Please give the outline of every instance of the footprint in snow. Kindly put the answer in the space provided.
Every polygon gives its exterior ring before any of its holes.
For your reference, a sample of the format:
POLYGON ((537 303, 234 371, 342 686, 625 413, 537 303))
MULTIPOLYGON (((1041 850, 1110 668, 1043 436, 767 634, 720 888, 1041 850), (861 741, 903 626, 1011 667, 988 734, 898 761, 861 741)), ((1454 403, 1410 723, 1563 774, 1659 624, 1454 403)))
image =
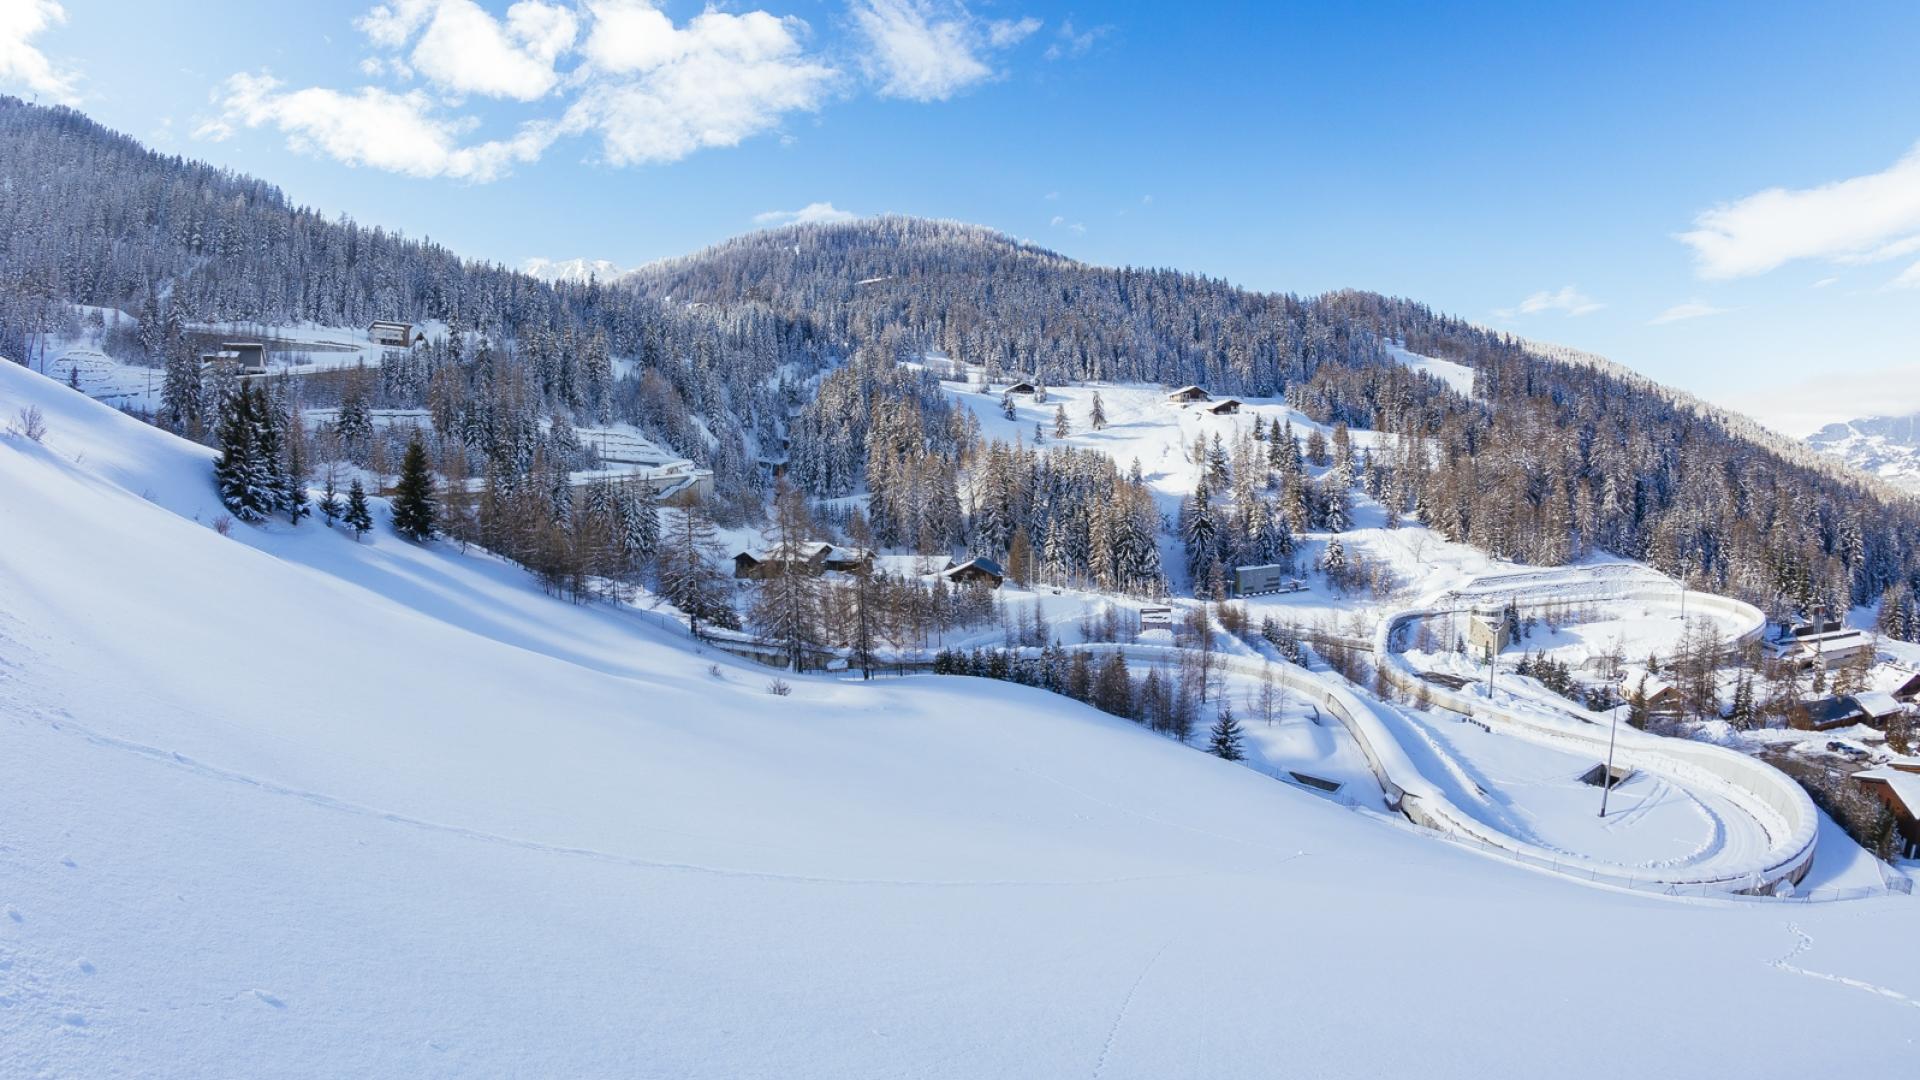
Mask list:
POLYGON ((19 911, 9 905, 5 910, 6 916, 12 921, 19 924, 25 920, 19 911))
POLYGON ((276 1009, 283 1009, 287 1007, 283 999, 265 990, 256 988, 251 991, 252 995, 265 1004, 276 1009))
POLYGON ((61 1020, 63 1023, 71 1027, 83 1027, 87 1026, 87 1020, 85 1016, 77 1012, 70 1012, 62 1015, 61 1020))
POLYGON ((70 868, 77 868, 77 863, 69 856, 62 856, 59 862, 63 865, 70 868))
POLYGON ((92 975, 96 973, 96 966, 89 960, 83 957, 76 961, 76 967, 82 973, 88 975, 92 975))

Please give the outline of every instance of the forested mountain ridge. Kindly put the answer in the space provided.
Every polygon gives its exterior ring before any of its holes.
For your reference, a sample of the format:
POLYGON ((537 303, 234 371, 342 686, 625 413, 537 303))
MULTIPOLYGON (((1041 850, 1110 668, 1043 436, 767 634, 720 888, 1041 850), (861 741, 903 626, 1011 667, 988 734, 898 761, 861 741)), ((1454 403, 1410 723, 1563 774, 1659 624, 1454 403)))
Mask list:
MULTIPOLYGON (((825 364, 829 355, 806 325, 739 303, 722 313, 697 311, 584 282, 548 282, 489 263, 463 259, 440 245, 295 205, 271 184, 195 161, 152 151, 70 109, 40 107, 0 95, 0 355, 27 361, 42 334, 61 327, 72 303, 116 307, 149 323, 236 322, 363 327, 375 319, 440 320, 493 346, 468 355, 462 395, 497 414, 474 418, 473 428, 525 426, 499 398, 544 416, 557 410, 580 420, 620 418, 637 422, 681 453, 715 469, 720 483, 735 493, 758 485, 757 448, 774 443, 791 402, 778 400, 779 374, 804 374, 825 364), (636 360, 635 370, 617 383, 588 371, 588 352, 636 360)), ((421 404, 431 373, 450 359, 437 350, 412 386, 384 387, 388 404, 421 404)), ((125 358, 161 366, 185 345, 159 340, 158 325, 148 325, 147 356, 125 358)), ((500 457, 508 448, 475 445, 476 452, 500 457)))
MULTIPOLYGON (((153 151, 72 111, 0 98, 0 354, 21 358, 78 303, 116 306, 156 323, 184 320, 355 325, 390 317, 439 320, 479 338, 479 347, 442 341, 379 390, 388 404, 431 408, 461 469, 512 485, 567 447, 538 445, 538 417, 629 421, 713 470, 723 497, 751 509, 768 481, 756 460, 790 455, 795 478, 820 497, 874 488, 879 536, 894 547, 1000 553, 1062 505, 1124 506, 1103 553, 1064 543, 1071 573, 1150 582, 1158 567, 1124 565, 1147 523, 1137 481, 1053 450, 994 453, 942 406, 927 376, 897 377, 895 361, 938 351, 990 370, 1054 381, 1195 382, 1244 396, 1278 396, 1317 421, 1388 432, 1398 449, 1341 476, 1389 506, 1495 555, 1548 565, 1607 550, 1781 611, 1894 596, 1895 633, 1915 634, 1911 593, 1920 575, 1920 510, 1875 485, 1789 452, 1733 418, 1601 365, 1575 364, 1411 301, 1349 290, 1312 298, 1241 290, 1217 279, 1167 270, 1095 268, 980 227, 898 217, 760 232, 622 276, 615 284, 547 282, 394 233, 294 206, 271 184, 153 151), (1473 398, 1389 360, 1389 343, 1475 369, 1473 398)), ((1275 471, 1239 493, 1270 505, 1240 508, 1189 564, 1236 560, 1258 546, 1255 523, 1285 514, 1294 529, 1340 528, 1342 491, 1303 482, 1296 459, 1275 453, 1275 471)), ((179 346, 156 338, 145 361, 162 365, 179 346)))
MULTIPOLYGON (((750 303, 811 316, 831 338, 872 341, 895 334, 905 352, 933 351, 1042 381, 1138 380, 1257 396, 1280 395, 1315 419, 1400 434, 1402 454, 1376 464, 1367 488, 1395 507, 1496 555, 1552 565, 1597 549, 1646 560, 1667 572, 1786 611, 1818 604, 1863 604, 1894 591, 1893 622, 1913 634, 1911 591, 1920 568, 1920 515, 1911 501, 1741 417, 1680 394, 1608 362, 1499 334, 1408 300, 1349 290, 1312 298, 1250 292, 1210 278, 1166 270, 1091 267, 976 226, 901 217, 842 224, 797 226, 737 238, 686 258, 655 263, 623 278, 619 286, 656 298, 708 305, 750 303), (1471 366, 1478 374, 1472 400, 1387 360, 1386 344, 1471 366)), ((1313 499, 1292 512, 1295 528, 1323 526, 1313 499)), ((835 469, 818 470, 820 493, 838 493, 835 469)))

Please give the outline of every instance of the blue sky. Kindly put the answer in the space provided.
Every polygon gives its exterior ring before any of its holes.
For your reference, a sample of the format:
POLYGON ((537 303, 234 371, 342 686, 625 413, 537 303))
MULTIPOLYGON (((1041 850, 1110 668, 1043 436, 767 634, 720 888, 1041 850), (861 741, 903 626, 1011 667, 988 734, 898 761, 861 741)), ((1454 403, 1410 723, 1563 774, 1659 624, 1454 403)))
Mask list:
POLYGON ((916 0, 755 0, 715 6, 641 0, 395 0, 291 5, 0 0, 0 88, 66 102, 158 147, 262 175, 301 202, 445 242, 462 253, 507 263, 583 257, 631 266, 794 216, 897 212, 981 222, 1095 263, 1178 266, 1257 288, 1310 293, 1351 286, 1405 295, 1498 328, 1594 351, 1798 433, 1846 416, 1920 408, 1920 4, 1560 5, 1061 4, 916 0))

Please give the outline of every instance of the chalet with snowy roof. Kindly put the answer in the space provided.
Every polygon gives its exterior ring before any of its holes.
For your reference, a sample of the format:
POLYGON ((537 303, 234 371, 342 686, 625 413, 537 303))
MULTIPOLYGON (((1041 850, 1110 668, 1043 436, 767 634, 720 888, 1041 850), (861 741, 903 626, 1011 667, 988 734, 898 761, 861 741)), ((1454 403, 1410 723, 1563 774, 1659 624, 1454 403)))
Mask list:
POLYGON ((374 321, 369 327, 368 340, 374 344, 390 348, 409 348, 425 342, 425 335, 411 324, 403 321, 374 321))
POLYGON ((1038 390, 1035 384, 1029 381, 1019 381, 1011 384, 1004 393, 1011 394, 1034 395, 1038 390))
POLYGON ((1629 688, 1629 693, 1636 692, 1641 694, 1649 714, 1666 717, 1677 717, 1684 711, 1685 701, 1678 687, 1656 675, 1647 674, 1642 681, 1634 681, 1629 688))
POLYGON ((1214 415, 1233 415, 1239 413, 1242 407, 1242 402, 1233 398, 1226 398, 1208 405, 1204 411, 1214 415))
POLYGON ((1920 765, 1904 763, 1888 763, 1853 774, 1853 779, 1868 793, 1876 797, 1893 812, 1900 841, 1896 846, 1900 857, 1909 859, 1920 858, 1920 765))
POLYGON ((1196 385, 1186 385, 1168 394, 1168 401, 1175 404, 1186 404, 1196 402, 1203 402, 1211 400, 1210 395, 1202 388, 1196 385))
POLYGON ((1004 583, 1005 572, 996 561, 983 557, 973 557, 962 562, 952 563, 941 573, 947 580, 955 584, 980 585, 997 589, 1004 583))
POLYGON ((1888 692, 1897 700, 1908 705, 1920 704, 1920 673, 1913 673, 1905 676, 1903 680, 1890 688, 1888 692))
POLYGON ((870 550, 836 545, 830 548, 823 566, 827 571, 858 574, 867 574, 873 569, 875 556, 870 550))
POLYGON ((1794 726, 1805 730, 1824 731, 1861 724, 1871 725, 1873 717, 1854 695, 1840 695, 1808 701, 1804 705, 1804 717, 1796 717, 1794 726))
POLYGON ((825 572, 827 560, 833 549, 830 543, 811 541, 788 545, 777 545, 766 549, 741 551, 734 558, 735 567, 734 576, 739 579, 763 579, 791 571, 814 577, 825 572))
POLYGON ((787 547, 775 546, 767 549, 738 552, 734 558, 734 576, 739 579, 763 579, 777 575, 790 566, 797 572, 810 576, 831 572, 864 574, 872 570, 875 554, 865 549, 842 547, 817 540, 791 545, 791 554, 787 547))

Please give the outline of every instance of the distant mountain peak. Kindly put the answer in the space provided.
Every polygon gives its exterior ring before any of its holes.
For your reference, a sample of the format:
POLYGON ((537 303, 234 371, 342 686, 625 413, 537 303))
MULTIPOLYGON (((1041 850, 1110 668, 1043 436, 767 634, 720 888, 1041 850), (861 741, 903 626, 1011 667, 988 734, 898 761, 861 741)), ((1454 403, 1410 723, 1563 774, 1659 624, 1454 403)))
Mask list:
POLYGON ((1829 424, 1806 439, 1809 445, 1858 469, 1907 489, 1920 491, 1920 412, 1906 415, 1866 417, 1829 424))
POLYGON ((520 269, 528 275, 551 282, 585 282, 592 280, 609 283, 630 273, 629 269, 621 267, 609 260, 580 258, 561 260, 533 257, 524 261, 520 269))

